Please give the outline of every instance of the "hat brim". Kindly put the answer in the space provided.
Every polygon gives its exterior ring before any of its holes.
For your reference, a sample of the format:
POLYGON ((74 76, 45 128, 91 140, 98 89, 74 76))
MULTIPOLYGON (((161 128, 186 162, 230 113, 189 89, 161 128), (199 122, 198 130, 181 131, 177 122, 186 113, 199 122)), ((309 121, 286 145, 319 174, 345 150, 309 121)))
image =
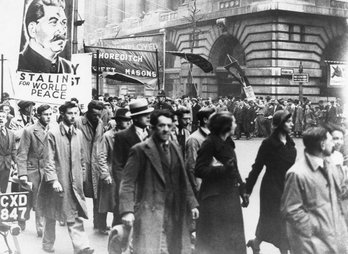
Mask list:
POLYGON ((131 117, 140 115, 145 114, 151 113, 154 109, 155 108, 148 108, 148 109, 134 113, 131 113, 130 115, 131 117))
POLYGON ((114 121, 115 120, 130 121, 131 119, 131 117, 119 116, 113 117, 114 121))

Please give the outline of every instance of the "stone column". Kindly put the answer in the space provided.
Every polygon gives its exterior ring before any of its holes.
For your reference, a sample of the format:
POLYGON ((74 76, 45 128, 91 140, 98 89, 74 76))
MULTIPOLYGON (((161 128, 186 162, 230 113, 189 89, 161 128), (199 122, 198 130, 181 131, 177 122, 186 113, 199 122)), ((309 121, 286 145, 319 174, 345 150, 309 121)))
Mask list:
POLYGON ((163 5, 166 9, 166 10, 171 9, 169 10, 173 10, 174 1, 170 0, 165 0, 161 1, 163 5))
POLYGON ((142 17, 142 13, 144 10, 144 0, 126 0, 125 2, 125 6, 126 18, 128 18, 132 17, 139 18, 141 15, 142 17))
POLYGON ((158 9, 158 0, 145 0, 145 11, 148 12, 154 11, 158 9))
POLYGON ((124 0, 107 0, 108 2, 108 24, 120 24, 125 16, 124 10, 125 12, 124 5, 124 0))

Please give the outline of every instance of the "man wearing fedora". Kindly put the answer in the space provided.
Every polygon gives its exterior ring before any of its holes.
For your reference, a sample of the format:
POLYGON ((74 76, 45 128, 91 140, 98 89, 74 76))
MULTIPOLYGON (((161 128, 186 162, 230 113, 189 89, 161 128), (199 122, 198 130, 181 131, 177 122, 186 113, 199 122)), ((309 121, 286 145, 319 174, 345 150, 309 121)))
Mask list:
POLYGON ((120 213, 122 216, 122 221, 125 226, 133 227, 133 245, 134 253, 139 254, 186 254, 191 253, 190 235, 189 231, 192 219, 198 218, 198 203, 194 196, 192 188, 189 182, 180 148, 174 142, 170 141, 171 132, 174 118, 172 113, 167 110, 156 110, 151 115, 150 121, 153 133, 150 138, 132 147, 129 154, 129 157, 125 166, 120 188, 120 213))
POLYGON ((115 179, 112 175, 112 159, 114 152, 114 138, 116 133, 129 127, 131 123, 131 119, 129 110, 125 108, 118 108, 114 118, 116 122, 116 126, 104 133, 102 140, 100 145, 101 145, 99 156, 99 167, 102 169, 99 171, 104 172, 100 175, 100 179, 104 180, 100 184, 99 190, 100 194, 100 197, 98 201, 98 208, 100 213, 114 212, 114 216, 112 226, 114 226, 119 222, 118 217, 118 209, 116 209, 116 205, 115 201, 118 200, 118 192, 119 180, 117 183, 115 180, 111 182, 105 180, 110 178, 115 179))
MULTIPOLYGON (((148 127, 150 124, 150 114, 153 110, 153 108, 150 108, 146 99, 142 98, 140 99, 136 99, 129 103, 130 115, 133 123, 130 127, 115 134, 112 170, 112 174, 116 183, 120 182, 122 178, 123 172, 124 167, 127 161, 130 148, 136 144, 145 140, 149 136, 149 132, 148 127)), ((121 223, 120 216, 116 216, 119 218, 115 218, 114 224, 118 224, 121 223)), ((116 206, 118 212, 118 204, 119 202, 118 197, 116 197, 116 206)), ((117 190, 120 188, 117 186, 117 190)))

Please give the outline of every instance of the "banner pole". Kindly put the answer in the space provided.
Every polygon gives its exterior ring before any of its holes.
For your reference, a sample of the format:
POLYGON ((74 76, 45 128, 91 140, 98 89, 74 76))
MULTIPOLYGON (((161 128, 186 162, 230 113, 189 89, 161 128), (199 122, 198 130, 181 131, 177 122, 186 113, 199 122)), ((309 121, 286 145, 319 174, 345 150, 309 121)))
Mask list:
MULTIPOLYGON (((158 57, 158 52, 157 48, 155 52, 156 54, 156 63, 157 75, 158 89, 159 90, 161 89, 160 84, 159 70, 158 57)), ((164 91, 164 86, 163 89, 164 91)))
POLYGON ((97 53, 97 58, 96 65, 97 69, 96 80, 96 84, 97 96, 99 96, 99 50, 97 50, 96 55, 97 53))
POLYGON ((4 81, 3 77, 4 73, 4 69, 3 71, 4 63, 4 56, 5 55, 1 54, 1 61, 0 59, 1 63, 1 98, 0 96, 1 100, 1 104, 3 101, 3 96, 4 90, 3 92, 4 83, 3 85, 4 81))
POLYGON ((166 52, 165 54, 166 50, 166 31, 164 28, 163 41, 163 69, 162 67, 163 71, 163 91, 165 86, 166 80, 165 76, 166 60, 166 52))

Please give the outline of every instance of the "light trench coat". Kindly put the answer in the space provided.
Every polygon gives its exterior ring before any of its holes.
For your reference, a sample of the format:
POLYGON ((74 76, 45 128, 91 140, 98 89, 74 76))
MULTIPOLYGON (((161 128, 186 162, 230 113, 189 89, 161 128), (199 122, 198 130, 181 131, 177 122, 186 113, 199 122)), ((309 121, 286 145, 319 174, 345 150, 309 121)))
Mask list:
POLYGON ((44 171, 44 179, 40 186, 38 200, 38 208, 44 217, 46 217, 60 221, 74 221, 74 218, 81 217, 88 219, 87 214, 87 210, 85 198, 83 191, 83 182, 85 167, 82 143, 82 134, 80 130, 74 128, 72 134, 71 142, 70 143, 62 122, 58 127, 52 129, 48 132, 44 150, 48 152, 45 154, 44 171), (56 193, 52 187, 52 183, 57 179, 62 186, 64 192, 56 193), (70 209, 75 206, 77 209, 70 209))
POLYGON ((98 155, 101 150, 101 144, 103 133, 103 123, 100 119, 94 134, 92 127, 88 120, 86 116, 81 116, 76 122, 76 127, 81 130, 83 135, 82 144, 86 166, 86 178, 84 182, 84 192, 86 197, 91 198, 98 199, 98 194, 100 175, 100 171, 98 155))
POLYGON ((348 238, 347 227, 342 212, 341 202, 338 198, 339 192, 339 187, 338 182, 333 173, 335 169, 331 159, 325 159, 326 167, 328 170, 328 177, 326 178, 319 168, 319 166, 309 154, 305 153, 305 156, 294 165, 286 174, 286 181, 281 206, 281 212, 287 223, 287 231, 290 245, 291 253, 300 254, 341 254, 348 253, 348 238))

